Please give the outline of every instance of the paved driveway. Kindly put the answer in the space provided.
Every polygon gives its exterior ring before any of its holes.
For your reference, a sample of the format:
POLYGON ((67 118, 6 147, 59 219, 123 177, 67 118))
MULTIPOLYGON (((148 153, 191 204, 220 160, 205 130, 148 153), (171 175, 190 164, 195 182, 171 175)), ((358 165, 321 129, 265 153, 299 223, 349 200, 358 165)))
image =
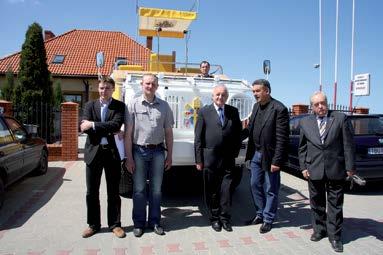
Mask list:
MULTIPOLYGON (((258 226, 244 226, 244 221, 250 218, 254 212, 248 184, 248 170, 244 171, 243 179, 233 196, 233 232, 215 232, 211 229, 206 213, 206 208, 202 198, 202 192, 184 192, 188 189, 201 188, 201 179, 182 178, 184 180, 167 179, 166 185, 173 185, 177 188, 184 188, 182 192, 175 192, 173 188, 164 195, 162 208, 163 222, 166 232, 166 236, 158 236, 148 230, 139 240, 133 236, 131 215, 132 203, 130 199, 122 199, 122 224, 127 232, 127 237, 123 239, 116 238, 106 229, 106 191, 104 181, 101 190, 102 222, 102 231, 91 238, 85 239, 81 237, 82 230, 86 227, 85 188, 85 165, 81 160, 71 162, 50 162, 48 173, 44 176, 28 177, 7 189, 5 205, 0 212, 0 255, 11 254, 55 254, 59 255, 74 254, 96 255, 105 254, 141 254, 145 255, 156 254, 282 254, 333 254, 327 238, 315 243, 309 240, 312 230, 310 223, 310 212, 307 198, 308 194, 306 182, 282 172, 282 183, 278 219, 270 233, 261 235, 258 226)), ((344 217, 344 244, 345 254, 383 254, 383 189, 380 185, 367 190, 347 194, 345 198, 344 217)))

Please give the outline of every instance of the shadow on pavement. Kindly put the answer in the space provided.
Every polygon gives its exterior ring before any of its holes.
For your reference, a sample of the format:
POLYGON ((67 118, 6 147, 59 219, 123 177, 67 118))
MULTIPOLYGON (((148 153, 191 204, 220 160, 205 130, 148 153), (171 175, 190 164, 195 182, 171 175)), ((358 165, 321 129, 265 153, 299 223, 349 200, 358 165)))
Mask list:
POLYGON ((49 167, 47 172, 45 175, 35 176, 28 175, 10 186, 6 189, 4 205, 0 212, 0 230, 6 230, 16 228, 21 226, 51 199, 63 183, 63 177, 65 172, 65 168, 55 167, 49 167))
POLYGON ((202 172, 197 171, 194 167, 172 167, 170 171, 165 172, 163 184, 162 215, 162 223, 165 227, 167 231, 171 231, 175 230, 184 229, 194 226, 206 226, 210 225, 207 207, 204 202, 204 196, 202 172))
POLYGON ((356 240, 362 238, 370 237, 374 237, 379 240, 383 242, 383 223, 372 219, 352 218, 344 218, 344 228, 342 232, 343 238, 344 243, 348 243, 356 240))

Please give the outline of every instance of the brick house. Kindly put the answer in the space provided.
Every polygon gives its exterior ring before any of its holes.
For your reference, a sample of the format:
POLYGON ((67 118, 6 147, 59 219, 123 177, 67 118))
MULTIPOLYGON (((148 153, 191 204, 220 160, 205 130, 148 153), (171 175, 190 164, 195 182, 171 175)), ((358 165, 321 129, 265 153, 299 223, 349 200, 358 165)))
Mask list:
MULTIPOLYGON (((98 97, 97 86, 98 70, 96 66, 96 53, 100 51, 104 52, 105 64, 100 70, 101 75, 110 75, 116 60, 126 60, 128 64, 133 64, 140 63, 146 71, 148 67, 147 63, 150 57, 151 50, 133 40, 131 37, 121 32, 86 30, 80 30, 74 29, 56 37, 51 31, 44 31, 45 46, 47 54, 47 62, 49 70, 52 75, 53 82, 60 81, 65 100, 71 102, 77 102, 81 108, 87 101, 98 97)), ((10 66, 13 72, 17 75, 19 68, 20 52, 13 54, 0 59, 0 90, 5 82, 5 75, 10 66)))

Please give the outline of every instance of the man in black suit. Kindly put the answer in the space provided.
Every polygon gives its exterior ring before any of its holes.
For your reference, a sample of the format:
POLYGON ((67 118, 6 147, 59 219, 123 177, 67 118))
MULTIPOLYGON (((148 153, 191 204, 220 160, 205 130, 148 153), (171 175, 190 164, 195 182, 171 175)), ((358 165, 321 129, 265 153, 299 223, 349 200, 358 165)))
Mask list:
POLYGON ((230 219, 230 211, 231 199, 230 188, 232 181, 233 171, 240 170, 235 168, 235 159, 238 155, 241 144, 241 123, 238 111, 235 107, 225 104, 229 95, 226 86, 222 85, 217 85, 213 90, 213 104, 208 105, 200 109, 195 129, 195 152, 196 168, 200 171, 204 169, 206 197, 211 215, 210 219, 212 224, 212 228, 216 231, 221 231, 222 227, 227 231, 232 231, 230 219))
POLYGON ((90 237, 100 230, 101 225, 100 218, 100 213, 99 190, 103 168, 105 171, 105 175, 107 187, 108 205, 108 221, 109 229, 119 238, 125 237, 125 231, 121 228, 120 213, 121 201, 119 195, 119 185, 121 170, 121 160, 115 142, 114 133, 119 131, 124 121, 125 107, 124 103, 112 98, 112 94, 114 90, 115 84, 113 79, 109 77, 103 77, 99 83, 98 90, 100 98, 89 102, 85 105, 83 119, 80 126, 81 131, 88 135, 85 146, 84 156, 84 160, 86 164, 86 181, 87 191, 86 195, 87 209, 87 222, 89 226, 85 230, 82 235, 85 238, 90 237))
POLYGON ((245 223, 249 224, 262 224, 260 228, 260 233, 266 233, 270 231, 277 212, 278 202, 278 196, 280 185, 280 170, 284 165, 287 158, 288 143, 289 137, 289 116, 287 108, 280 102, 271 97, 271 90, 270 83, 266 80, 260 79, 253 82, 252 86, 252 90, 257 102, 253 108, 248 127, 243 132, 245 137, 249 136, 248 147, 246 154, 246 161, 250 160, 250 164, 251 178, 250 177, 251 190, 256 211, 256 215, 250 220, 245 223))
POLYGON ((346 175, 353 175, 355 167, 354 162, 354 152, 353 131, 351 123, 347 120, 345 114, 338 112, 329 112, 325 94, 321 92, 316 92, 311 98, 311 104, 314 114, 300 120, 300 131, 299 154, 300 168, 304 177, 308 180, 310 199, 310 204, 312 211, 312 222, 314 231, 310 239, 312 241, 318 241, 328 235, 332 248, 337 252, 343 252, 343 245, 341 239, 341 233, 343 218, 343 214, 342 210, 344 197, 344 187, 346 175), (326 192, 327 194, 327 215, 326 212, 326 192))

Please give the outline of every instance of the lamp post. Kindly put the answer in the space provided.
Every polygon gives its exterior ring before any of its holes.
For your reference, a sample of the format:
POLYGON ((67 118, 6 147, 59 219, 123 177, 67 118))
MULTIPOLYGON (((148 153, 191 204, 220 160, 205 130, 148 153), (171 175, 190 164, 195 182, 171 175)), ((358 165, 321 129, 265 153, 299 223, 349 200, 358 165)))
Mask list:
POLYGON ((350 90, 349 109, 352 113, 353 112, 352 107, 353 109, 353 92, 354 74, 354 44, 355 26, 355 0, 353 0, 352 5, 352 30, 351 49, 351 59, 350 82, 350 90))
POLYGON ((334 72, 335 76, 334 87, 334 92, 333 105, 334 109, 336 109, 337 97, 337 84, 338 66, 338 35, 339 17, 339 0, 337 0, 336 3, 336 25, 335 44, 335 51, 334 72))
POLYGON ((319 68, 319 91, 322 91, 322 0, 319 0, 319 64, 317 64, 313 67, 315 68, 319 68))

